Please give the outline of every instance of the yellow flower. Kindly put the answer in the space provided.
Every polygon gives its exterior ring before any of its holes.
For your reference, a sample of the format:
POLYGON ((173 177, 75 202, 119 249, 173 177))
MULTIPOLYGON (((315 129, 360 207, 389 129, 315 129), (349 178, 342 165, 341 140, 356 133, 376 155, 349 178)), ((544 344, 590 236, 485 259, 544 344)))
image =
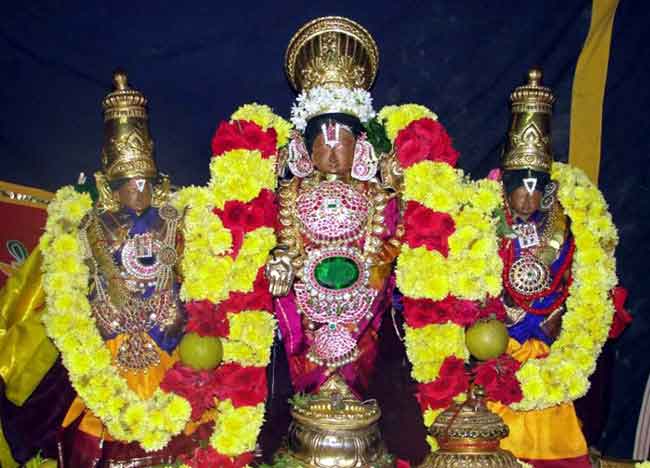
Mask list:
POLYGON ((438 415, 443 411, 442 409, 438 409, 434 410, 434 409, 429 408, 424 412, 423 416, 424 424, 426 427, 430 427, 434 422, 438 415))
POLYGON ((447 296, 449 289, 447 269, 447 265, 444 257, 438 251, 430 251, 423 247, 412 249, 403 245, 401 254, 398 260, 397 275, 397 283, 401 291, 408 296, 416 298, 427 298, 435 300, 440 300, 447 296))
POLYGON ((211 446, 224 455, 232 456, 236 456, 248 451, 252 451, 255 447, 258 432, 264 420, 264 404, 261 403, 256 406, 243 406, 238 408, 234 408, 230 400, 220 401, 217 408, 218 414, 215 431, 210 439, 211 446))
POLYGON ((434 324, 419 328, 405 327, 405 337, 406 349, 409 359, 413 364, 412 375, 418 382, 429 382, 436 379, 443 360, 448 356, 453 355, 465 361, 469 356, 465 343, 464 328, 452 323, 446 324, 434 324))
POLYGON ((407 127, 412 122, 424 118, 429 118, 433 120, 437 120, 437 115, 424 106, 413 104, 407 104, 398 106, 386 106, 382 108, 378 115, 379 120, 383 121, 388 138, 394 143, 399 131, 407 127))
POLYGON ((222 208, 227 200, 237 200, 243 202, 249 202, 258 196, 262 189, 274 190, 276 185, 275 168, 275 158, 262 158, 259 151, 239 149, 230 151, 218 157, 213 158, 210 165, 211 179, 209 186, 213 193, 215 200, 215 206, 222 208))
POLYGON ((270 349, 272 344, 275 327, 275 321, 270 313, 263 311, 244 311, 228 315, 230 331, 228 340, 223 340, 224 354, 224 361, 237 362, 243 365, 260 366, 266 365, 270 358, 270 349))
POLYGON ((263 227, 250 232, 246 234, 240 250, 233 266, 228 282, 228 290, 235 291, 248 292, 252 290, 253 284, 260 268, 264 266, 268 257, 268 254, 276 244, 276 240, 273 228, 263 227))
POLYGON ((432 452, 434 452, 438 450, 439 448, 439 446, 436 440, 433 436, 429 435, 427 435, 426 438, 426 440, 429 445, 432 452))

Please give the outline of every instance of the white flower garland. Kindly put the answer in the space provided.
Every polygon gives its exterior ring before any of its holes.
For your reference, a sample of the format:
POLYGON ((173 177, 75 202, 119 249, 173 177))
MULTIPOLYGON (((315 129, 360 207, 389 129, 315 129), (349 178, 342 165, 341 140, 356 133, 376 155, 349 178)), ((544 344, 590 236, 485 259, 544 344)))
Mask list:
POLYGON ((369 92, 360 88, 351 89, 340 87, 329 87, 319 86, 303 92, 297 97, 296 102, 292 108, 291 113, 291 121, 299 131, 304 131, 310 118, 325 113, 340 113, 351 114, 359 118, 362 123, 364 123, 375 117, 376 113, 372 105, 372 98, 369 92))

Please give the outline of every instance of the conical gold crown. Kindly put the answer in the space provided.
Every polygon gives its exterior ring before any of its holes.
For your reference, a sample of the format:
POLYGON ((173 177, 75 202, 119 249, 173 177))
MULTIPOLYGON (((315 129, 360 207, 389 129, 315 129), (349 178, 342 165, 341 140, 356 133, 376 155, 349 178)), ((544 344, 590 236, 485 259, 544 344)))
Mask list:
POLYGON ((541 85, 542 71, 538 69, 531 69, 528 74, 528 83, 515 89, 510 96, 512 106, 511 110, 512 114, 507 143, 502 158, 502 169, 509 170, 529 169, 544 172, 550 172, 553 156, 551 141, 551 128, 550 121, 552 108, 555 98, 550 88, 541 85))
POLYGON ((104 143, 102 151, 102 164, 104 173, 109 181, 136 177, 151 178, 157 176, 157 170, 153 156, 153 142, 149 133, 147 110, 147 100, 143 94, 129 87, 126 73, 122 71, 116 71, 113 76, 113 84, 115 89, 103 99, 102 104, 104 115, 104 143))
POLYGON ((356 22, 342 17, 330 16, 315 19, 306 24, 294 35, 289 44, 285 56, 285 70, 292 87, 299 92, 318 86, 342 87, 350 89, 357 88, 368 90, 372 85, 377 74, 379 55, 377 45, 368 31, 356 22))

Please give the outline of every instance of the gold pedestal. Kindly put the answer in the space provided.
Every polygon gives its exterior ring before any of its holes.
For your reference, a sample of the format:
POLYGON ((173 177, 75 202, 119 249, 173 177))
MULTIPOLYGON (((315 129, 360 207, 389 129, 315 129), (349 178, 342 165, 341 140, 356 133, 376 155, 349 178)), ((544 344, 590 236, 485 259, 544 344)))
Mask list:
POLYGON ((376 401, 362 402, 354 396, 348 387, 338 375, 334 375, 323 385, 317 394, 309 397, 301 404, 294 404, 291 412, 293 417, 288 436, 288 450, 283 456, 299 466, 307 468, 387 468, 393 466, 393 459, 387 452, 383 443, 378 425, 381 413, 376 401))
POLYGON ((509 431, 507 426, 499 416, 493 413, 486 407, 482 390, 478 387, 474 387, 470 392, 468 400, 461 404, 454 404, 447 409, 437 417, 429 432, 438 442, 440 449, 429 455, 420 468, 522 468, 516 458, 510 452, 499 449, 499 441, 507 436, 509 431))

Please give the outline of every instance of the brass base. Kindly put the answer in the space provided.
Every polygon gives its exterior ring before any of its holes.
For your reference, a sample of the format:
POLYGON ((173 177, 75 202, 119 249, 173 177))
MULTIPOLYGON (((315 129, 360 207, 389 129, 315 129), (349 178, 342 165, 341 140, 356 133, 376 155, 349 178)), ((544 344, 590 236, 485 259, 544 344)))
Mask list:
POLYGON ((467 401, 453 404, 438 416, 429 430, 430 434, 435 437, 440 447, 438 451, 431 453, 420 467, 425 468, 521 468, 520 464, 513 454, 499 448, 499 441, 507 436, 509 432, 507 425, 503 422, 502 418, 488 409, 485 403, 485 395, 483 389, 477 385, 471 385, 467 401))
POLYGON ((466 453, 461 454, 457 453, 440 450, 430 454, 420 466, 420 468, 521 468, 521 466, 514 456, 510 452, 501 450, 495 452, 477 453, 474 454, 466 453))
POLYGON ((300 466, 306 468, 390 468, 394 467, 394 459, 388 454, 382 441, 379 429, 376 424, 364 430, 356 430, 352 431, 336 430, 327 431, 310 429, 294 422, 290 426, 288 443, 289 449, 285 456, 300 466))
POLYGON ((322 386, 318 394, 311 396, 308 402, 292 408, 293 421, 290 426, 287 441, 288 448, 278 454, 288 466, 294 466, 304 468, 388 468, 394 466, 393 458, 388 454, 382 440, 378 424, 381 413, 376 401, 361 402, 351 392, 341 378, 335 375, 322 386))

